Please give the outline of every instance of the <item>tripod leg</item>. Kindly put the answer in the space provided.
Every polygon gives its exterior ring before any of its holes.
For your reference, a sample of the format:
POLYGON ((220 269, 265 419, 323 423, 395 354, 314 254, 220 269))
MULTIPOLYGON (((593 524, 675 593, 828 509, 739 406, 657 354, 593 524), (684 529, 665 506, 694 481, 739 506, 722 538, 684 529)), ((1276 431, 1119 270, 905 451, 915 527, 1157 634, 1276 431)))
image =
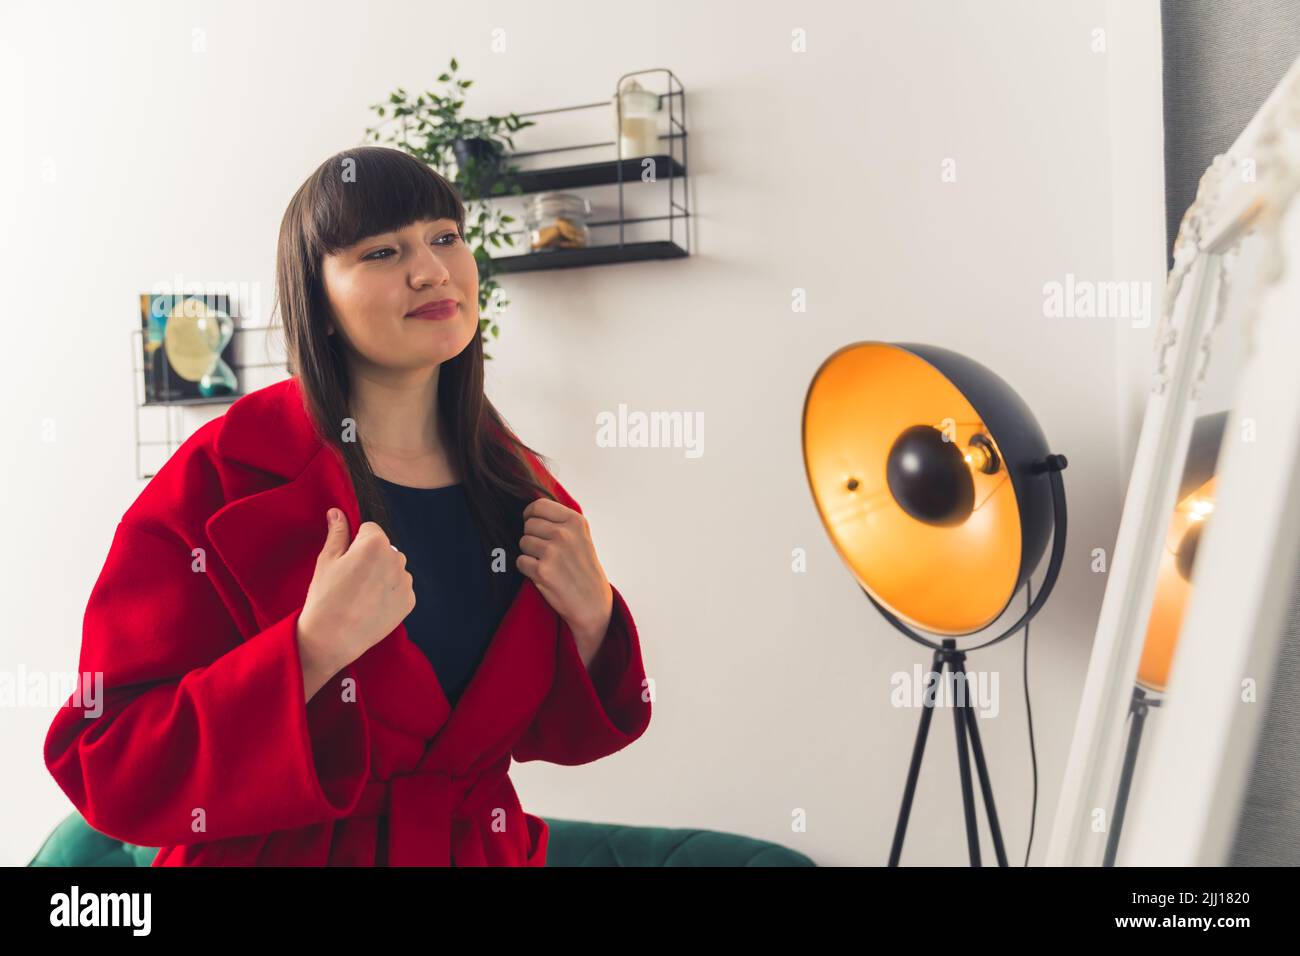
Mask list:
POLYGON ((962 662, 956 662, 955 669, 962 676, 964 692, 961 709, 965 711, 970 740, 989 822, 996 855, 999 866, 1006 867, 1008 863, 994 801, 993 793, 984 754, 977 727, 977 717, 969 695, 969 684, 962 662))
POLYGON ((923 707, 897 823, 888 865, 894 867, 898 865, 909 817, 934 706, 934 695, 942 670, 942 655, 936 650, 932 661, 931 670, 927 680, 927 688, 923 701, 923 707))
POLYGON ((980 851, 969 762, 966 733, 967 725, 965 706, 953 707, 963 804, 971 866, 976 867, 981 866, 980 851))

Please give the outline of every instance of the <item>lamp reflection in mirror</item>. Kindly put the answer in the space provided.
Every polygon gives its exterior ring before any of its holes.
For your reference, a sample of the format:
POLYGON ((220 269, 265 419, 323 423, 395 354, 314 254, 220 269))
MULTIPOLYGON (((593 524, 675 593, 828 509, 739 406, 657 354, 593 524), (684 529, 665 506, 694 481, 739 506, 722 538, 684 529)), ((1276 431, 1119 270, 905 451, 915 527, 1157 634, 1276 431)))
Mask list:
POLYGON ((1167 686, 1184 614, 1191 592, 1196 552, 1214 507, 1217 463, 1228 412, 1224 411, 1199 417, 1194 423, 1176 502, 1161 557, 1150 616, 1130 705, 1128 735, 1102 866, 1114 866, 1145 721, 1151 709, 1161 706, 1167 686))

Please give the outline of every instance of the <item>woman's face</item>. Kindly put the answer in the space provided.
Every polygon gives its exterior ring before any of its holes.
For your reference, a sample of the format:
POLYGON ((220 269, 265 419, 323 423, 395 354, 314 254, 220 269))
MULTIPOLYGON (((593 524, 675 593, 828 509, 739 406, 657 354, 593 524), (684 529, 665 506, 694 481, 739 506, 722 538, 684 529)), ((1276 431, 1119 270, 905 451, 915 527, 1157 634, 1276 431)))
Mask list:
POLYGON ((323 259, 322 266, 326 295, 334 316, 328 332, 342 335, 352 360, 391 370, 428 369, 458 355, 479 332, 478 297, 478 272, 473 253, 461 237, 453 219, 421 220, 394 232, 373 235, 323 259), (416 308, 446 297, 458 302, 450 317, 434 318, 409 315, 416 308))

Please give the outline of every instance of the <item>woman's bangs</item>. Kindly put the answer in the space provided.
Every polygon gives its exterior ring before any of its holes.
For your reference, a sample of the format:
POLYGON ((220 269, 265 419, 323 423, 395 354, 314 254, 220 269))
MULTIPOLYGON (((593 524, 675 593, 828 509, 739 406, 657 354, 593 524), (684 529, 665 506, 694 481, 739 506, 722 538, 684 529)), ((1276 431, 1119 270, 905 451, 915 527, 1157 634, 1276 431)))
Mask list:
POLYGON ((431 170, 413 157, 394 149, 371 147, 341 154, 317 171, 319 194, 324 200, 312 210, 308 244, 317 255, 335 254, 368 237, 398 230, 420 220, 450 219, 463 232, 463 207, 455 193, 431 170), (355 164, 349 169, 349 159, 355 164))

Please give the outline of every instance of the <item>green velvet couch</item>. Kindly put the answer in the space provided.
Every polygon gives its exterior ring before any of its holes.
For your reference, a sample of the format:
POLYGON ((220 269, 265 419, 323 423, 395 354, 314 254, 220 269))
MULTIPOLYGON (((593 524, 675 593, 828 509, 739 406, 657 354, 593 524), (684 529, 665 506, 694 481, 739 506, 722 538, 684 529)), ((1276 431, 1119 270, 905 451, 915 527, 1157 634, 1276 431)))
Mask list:
MULTIPOLYGON (((737 835, 704 830, 639 827, 545 818, 550 829, 547 866, 616 866, 639 867, 683 866, 738 867, 769 866, 816 866, 809 857, 779 845, 737 835)), ((150 866, 158 850, 131 845, 93 830, 75 810, 57 826, 28 865, 33 866, 87 866, 91 867, 150 866)))

